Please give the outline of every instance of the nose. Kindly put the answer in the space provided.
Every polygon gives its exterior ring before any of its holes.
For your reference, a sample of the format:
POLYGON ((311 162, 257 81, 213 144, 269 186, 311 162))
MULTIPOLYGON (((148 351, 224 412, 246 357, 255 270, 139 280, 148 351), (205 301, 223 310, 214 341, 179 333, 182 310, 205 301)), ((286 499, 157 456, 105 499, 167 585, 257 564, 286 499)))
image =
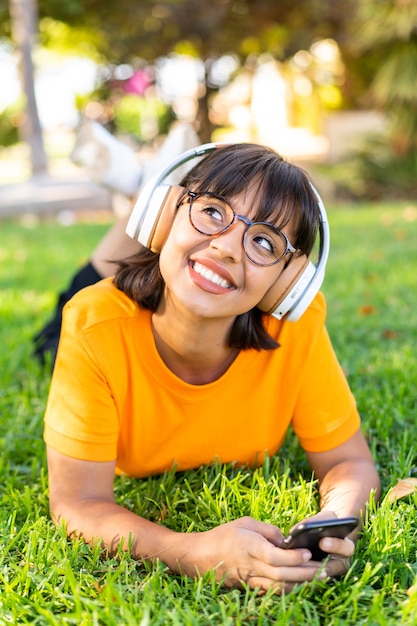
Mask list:
POLYGON ((244 222, 239 220, 234 224, 225 232, 211 238, 210 245, 211 248, 216 250, 221 258, 228 258, 236 263, 242 261, 243 247, 243 239, 247 226, 244 222))

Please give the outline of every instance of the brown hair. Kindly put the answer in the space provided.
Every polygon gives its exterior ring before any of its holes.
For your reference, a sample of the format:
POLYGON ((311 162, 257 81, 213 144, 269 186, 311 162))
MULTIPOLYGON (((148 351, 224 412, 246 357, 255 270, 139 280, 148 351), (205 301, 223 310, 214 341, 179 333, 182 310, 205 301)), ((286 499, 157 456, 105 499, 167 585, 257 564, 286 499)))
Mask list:
MULTIPOLYGON (((296 249, 307 256, 311 253, 317 234, 319 222, 319 211, 316 197, 312 189, 307 176, 302 169, 289 163, 270 148, 254 144, 234 144, 215 149, 200 161, 181 181, 180 185, 198 192, 203 191, 210 191, 228 198, 243 192, 252 182, 257 185, 259 196, 262 198, 253 221, 271 221, 282 228, 295 217, 296 231, 295 239, 291 242, 296 249)), ((165 283, 159 271, 159 255, 143 247, 138 253, 125 260, 119 261, 114 280, 115 285, 139 305, 152 311, 156 311, 163 293, 165 283)), ((236 317, 229 336, 229 346, 240 349, 274 349, 279 345, 266 331, 263 324, 263 313, 256 307, 236 317)))

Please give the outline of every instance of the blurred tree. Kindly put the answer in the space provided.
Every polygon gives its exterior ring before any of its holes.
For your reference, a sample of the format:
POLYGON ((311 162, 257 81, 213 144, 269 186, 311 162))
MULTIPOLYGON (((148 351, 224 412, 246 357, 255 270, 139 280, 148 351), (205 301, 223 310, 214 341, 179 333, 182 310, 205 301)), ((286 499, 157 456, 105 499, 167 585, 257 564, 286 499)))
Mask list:
POLYGON ((378 58, 377 68, 369 90, 370 97, 377 107, 386 111, 389 120, 394 150, 399 157, 417 152, 417 0, 362 0, 358 5, 357 22, 360 26, 357 31, 355 47, 361 58, 365 55, 378 58))
POLYGON ((346 23, 355 8, 355 0, 300 0, 296 3, 291 0, 282 0, 275 2, 268 0, 140 0, 120 0, 116 3, 105 0, 60 0, 39 0, 40 13, 69 23, 91 27, 106 33, 107 48, 104 53, 113 57, 113 61, 125 61, 133 54, 138 54, 144 58, 151 59, 164 55, 173 50, 178 42, 187 41, 204 59, 230 53, 245 56, 250 53, 274 52, 281 57, 285 57, 304 47, 308 47, 316 37, 336 37, 346 31, 346 23))
POLYGON ((36 0, 10 0, 11 29, 13 38, 19 52, 19 63, 23 90, 26 99, 25 108, 25 115, 22 123, 19 128, 23 139, 30 146, 32 175, 47 173, 47 159, 44 147, 35 94, 34 79, 34 71, 32 57, 32 43, 35 31, 36 19, 36 0))
POLYGON ((269 0, 140 0, 120 0, 116 3, 104 0, 39 0, 40 16, 49 16, 75 26, 79 26, 100 33, 99 51, 109 62, 118 63, 128 62, 137 57, 151 61, 174 52, 186 53, 204 60, 205 79, 199 102, 200 135, 204 141, 210 137, 211 129, 208 125, 208 113, 211 96, 219 87, 213 78, 212 68, 216 59, 226 54, 233 54, 241 63, 269 51, 276 59, 285 60, 301 48, 308 48, 316 38, 333 37, 342 44, 346 37, 346 25, 355 7, 355 0, 283 0, 276 2, 269 0))
MULTIPOLYGON (((314 40, 331 37, 339 44, 347 71, 347 79, 342 91, 347 106, 367 105, 363 95, 378 68, 383 64, 391 37, 396 37, 397 27, 390 27, 397 14, 404 14, 416 5, 416 0, 292 0, 143 0, 120 0, 116 3, 105 0, 38 0, 41 19, 50 17, 77 29, 76 41, 80 50, 90 47, 105 63, 128 63, 138 57, 152 62, 173 52, 187 53, 203 60, 205 69, 204 87, 201 91, 199 104, 200 132, 203 139, 207 139, 211 131, 206 125, 211 96, 218 86, 214 80, 212 69, 217 58, 230 53, 242 63, 255 59, 266 51, 279 60, 287 59, 300 49, 308 49, 314 40), (368 37, 367 53, 358 58, 355 43, 359 37, 365 45, 368 37), (390 5, 394 13, 385 24, 386 14, 390 5), (360 29, 364 23, 363 36, 360 29)), ((7 0, 0 0, 0 34, 10 34, 10 21, 7 15, 7 0)), ((380 106, 385 95, 378 86, 380 106)), ((385 85, 388 80, 382 75, 382 80, 385 85)), ((398 51, 398 64, 401 56, 398 51)))

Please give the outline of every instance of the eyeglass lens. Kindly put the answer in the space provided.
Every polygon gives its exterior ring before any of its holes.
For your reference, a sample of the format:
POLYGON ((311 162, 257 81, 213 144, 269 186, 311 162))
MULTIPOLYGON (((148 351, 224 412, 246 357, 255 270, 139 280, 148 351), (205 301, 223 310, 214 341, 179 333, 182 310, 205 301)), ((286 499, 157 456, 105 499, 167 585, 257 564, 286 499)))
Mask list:
MULTIPOLYGON (((190 198, 190 221, 194 228, 201 233, 207 235, 218 235, 229 229, 235 221, 235 213, 228 203, 220 198, 207 194, 201 194, 190 198)), ((287 253, 288 243, 283 233, 266 223, 256 222, 247 227, 243 241, 244 248, 247 255, 254 263, 261 265, 271 265, 277 262, 287 253)), ((243 219, 239 215, 237 219, 243 219)))

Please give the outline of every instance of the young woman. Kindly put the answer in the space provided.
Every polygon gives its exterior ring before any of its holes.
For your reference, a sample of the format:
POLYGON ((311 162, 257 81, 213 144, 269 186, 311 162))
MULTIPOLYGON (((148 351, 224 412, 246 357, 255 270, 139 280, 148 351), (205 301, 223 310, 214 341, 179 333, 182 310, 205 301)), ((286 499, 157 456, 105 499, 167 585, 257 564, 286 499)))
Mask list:
POLYGON ((298 582, 342 574, 354 549, 353 539, 324 538, 319 546, 332 556, 324 564, 312 561, 309 549, 283 549, 280 529, 247 516, 202 533, 179 533, 145 519, 116 504, 113 493, 114 476, 121 473, 140 478, 175 468, 182 471, 216 461, 255 465, 277 452, 290 425, 294 430, 320 483, 321 510, 316 519, 361 515, 372 492, 379 492, 379 479, 361 430, 356 405, 325 331, 325 302, 319 292, 296 323, 267 314, 275 305, 277 284, 284 295, 311 254, 321 219, 316 195, 304 172, 264 146, 240 144, 214 149, 185 176, 180 186, 171 188, 171 216, 151 245, 119 264, 115 275, 81 291, 66 305, 59 348, 45 418, 45 437, 48 453, 51 513, 56 522, 66 521, 68 533, 84 537, 89 542, 101 540, 112 551, 121 543, 136 559, 161 559, 172 571, 195 577, 211 569, 230 587, 248 583, 251 587, 288 589, 298 582))

